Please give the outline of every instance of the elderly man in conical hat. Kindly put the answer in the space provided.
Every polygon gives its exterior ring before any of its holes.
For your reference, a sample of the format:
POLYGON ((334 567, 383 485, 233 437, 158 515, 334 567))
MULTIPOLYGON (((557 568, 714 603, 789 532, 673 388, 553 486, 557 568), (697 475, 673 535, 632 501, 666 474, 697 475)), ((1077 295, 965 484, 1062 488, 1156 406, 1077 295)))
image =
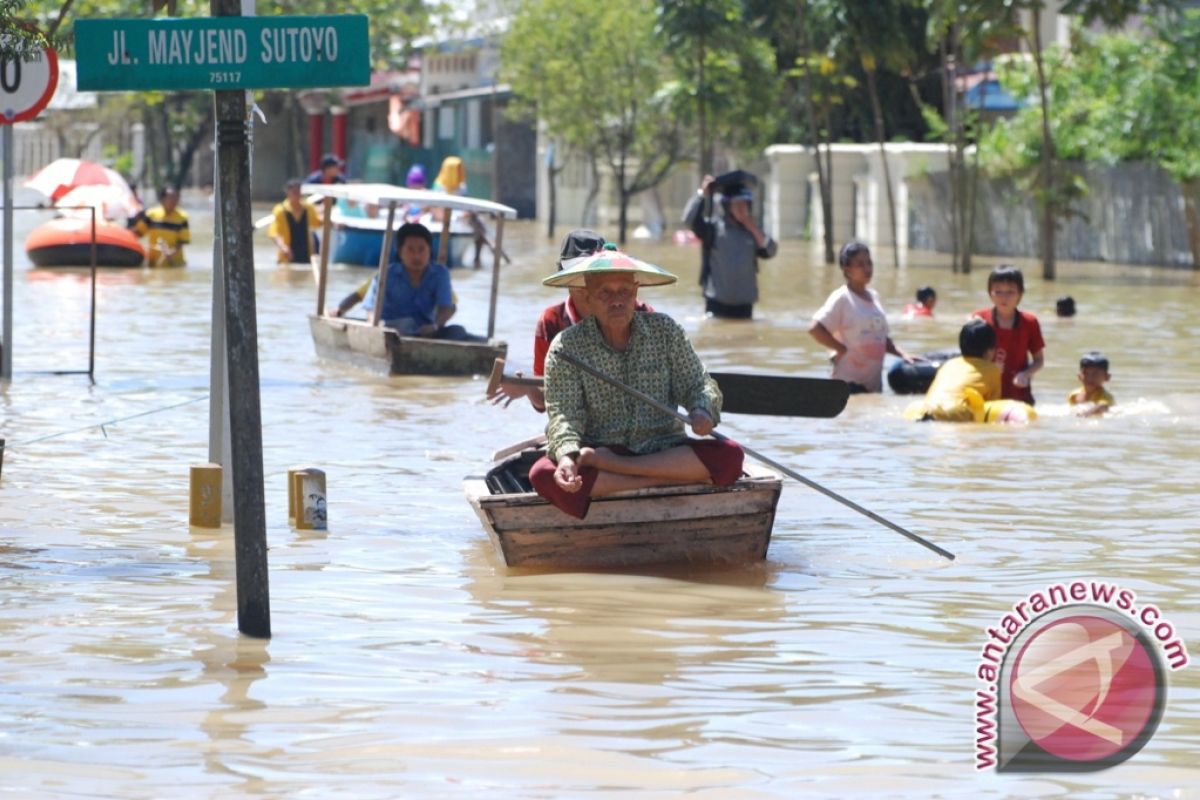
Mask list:
POLYGON ((564 512, 583 519, 593 497, 652 486, 690 483, 730 485, 740 477, 744 452, 733 441, 689 438, 681 421, 590 374, 560 356, 568 355, 666 404, 686 408, 693 433, 705 437, 719 422, 722 397, 716 383, 708 374, 679 324, 665 314, 636 311, 639 287, 672 284, 678 279, 673 274, 610 249, 583 259, 543 281, 548 286, 585 288, 591 315, 557 335, 547 354, 545 368, 545 399, 548 416, 547 453, 529 472, 535 491, 564 512))
MULTIPOLYGON (((568 298, 544 309, 535 327, 533 353, 533 375, 545 376, 545 359, 551 344, 557 334, 590 315, 586 299, 586 288, 581 286, 574 288, 568 287, 568 298)), ((607 243, 602 235, 589 229, 574 229, 567 234, 562 243, 557 268, 562 270, 604 249, 607 243)), ((503 380, 495 387, 489 386, 489 399, 495 404, 503 403, 506 408, 516 398, 526 397, 534 409, 541 413, 546 411, 543 388, 537 386, 525 385, 503 380)), ((655 309, 639 301, 636 311, 651 312, 655 309)), ((522 373, 518 371, 516 377, 522 377, 522 373)))

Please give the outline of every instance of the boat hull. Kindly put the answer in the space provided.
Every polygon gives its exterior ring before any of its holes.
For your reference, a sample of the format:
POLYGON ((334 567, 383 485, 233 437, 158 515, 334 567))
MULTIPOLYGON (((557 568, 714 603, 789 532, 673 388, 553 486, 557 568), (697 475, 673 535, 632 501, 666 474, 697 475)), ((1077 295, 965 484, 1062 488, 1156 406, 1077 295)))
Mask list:
MULTIPOLYGON (((91 220, 64 217, 47 221, 33 229, 25 240, 26 253, 31 263, 39 267, 72 267, 91 265, 91 220)), ((135 234, 121 226, 98 222, 96 226, 96 265, 108 267, 140 267, 145 259, 145 250, 135 234)))
POLYGON ((414 374, 463 376, 489 373, 496 358, 505 358, 507 343, 495 340, 483 343, 447 341, 417 337, 401 336, 395 329, 370 325, 363 321, 309 315, 310 329, 318 356, 345 363, 349 363, 388 375, 414 374))
MULTIPOLYGON (((509 567, 568 568, 623 568, 666 564, 731 565, 762 561, 766 557, 782 482, 777 475, 753 466, 732 486, 689 485, 651 488, 594 499, 585 520, 570 517, 530 491, 513 491, 517 486, 496 485, 496 475, 505 469, 501 463, 485 476, 468 478, 463 482, 467 497, 485 527, 499 557, 509 567)), ((528 460, 536 456, 527 451, 512 458, 528 460)))

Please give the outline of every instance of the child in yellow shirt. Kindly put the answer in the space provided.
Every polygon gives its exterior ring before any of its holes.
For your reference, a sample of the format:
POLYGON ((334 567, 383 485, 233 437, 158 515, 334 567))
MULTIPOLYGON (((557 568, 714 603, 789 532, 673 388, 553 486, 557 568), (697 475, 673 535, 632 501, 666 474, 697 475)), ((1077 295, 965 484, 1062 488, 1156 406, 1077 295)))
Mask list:
POLYGON ((1092 351, 1087 353, 1081 358, 1078 378, 1082 385, 1068 395, 1068 402, 1077 416, 1089 416, 1101 414, 1108 410, 1115 402, 1111 394, 1104 389, 1104 383, 1110 379, 1108 359, 1100 352, 1092 351))
POLYGON ((985 402, 999 399, 1001 394, 1001 367, 992 361, 996 339, 995 330, 982 319, 973 319, 962 327, 959 337, 960 356, 948 361, 940 367, 923 400, 913 404, 905 413, 911 419, 962 422, 972 422, 981 419, 985 402))

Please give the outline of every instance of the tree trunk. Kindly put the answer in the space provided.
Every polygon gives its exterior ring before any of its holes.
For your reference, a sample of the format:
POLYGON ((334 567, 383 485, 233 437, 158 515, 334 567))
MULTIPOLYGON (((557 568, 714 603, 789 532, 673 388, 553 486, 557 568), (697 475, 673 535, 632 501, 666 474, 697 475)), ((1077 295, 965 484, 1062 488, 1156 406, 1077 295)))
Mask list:
POLYGON ((966 190, 964 233, 964 243, 962 269, 963 274, 969 274, 972 269, 972 261, 974 245, 974 231, 977 206, 978 187, 981 171, 979 163, 980 158, 978 144, 974 152, 973 164, 968 174, 964 166, 964 178, 969 178, 966 190))
POLYGON ((552 242, 555 237, 557 203, 556 178, 557 172, 552 163, 548 163, 547 167, 548 189, 548 237, 552 242))
POLYGON ((875 68, 865 70, 866 74, 883 171, 889 211, 892 246, 893 262, 895 268, 899 269, 897 223, 893 188, 887 156, 885 132, 883 114, 878 92, 875 68))
MULTIPOLYGON (((824 133, 821 141, 824 148, 825 165, 823 182, 821 182, 821 172, 818 176, 821 190, 821 198, 824 222, 824 236, 825 264, 834 264, 836 260, 833 232, 833 214, 832 191, 834 177, 832 163, 832 126, 826 115, 824 133)), ((818 149, 818 167, 820 164, 820 150, 818 149)))
POLYGON ((177 177, 175 185, 180 186, 184 185, 190 172, 194 156, 202 141, 209 136, 213 120, 213 113, 211 107, 204 118, 187 137, 179 154, 179 163, 177 177))
POLYGON ((622 247, 626 244, 627 232, 627 213, 629 198, 627 192, 626 171, 626 159, 624 151, 622 151, 615 174, 618 184, 619 207, 618 226, 618 242, 622 247))
POLYGON ((700 154, 700 168, 701 176, 712 174, 713 164, 713 150, 708 123, 708 92, 706 78, 706 39, 702 32, 698 39, 697 67, 698 83, 697 95, 700 154))
POLYGON ((595 227, 596 206, 600 188, 600 172, 598 159, 595 153, 589 153, 588 158, 590 169, 590 179, 588 192, 585 198, 582 214, 582 224, 595 227))
POLYGON ((1193 178, 1182 182, 1182 187, 1185 203, 1185 216, 1187 223, 1189 243, 1193 261, 1192 266, 1193 270, 1200 270, 1200 178, 1193 178))
POLYGON ((1055 183, 1055 149, 1049 119, 1049 103, 1040 30, 1040 11, 1035 5, 1032 14, 1034 53, 1041 109, 1042 147, 1042 190, 1043 194, 1042 223, 1043 279, 1055 280, 1057 194, 1055 183))
POLYGON ((959 161, 960 149, 959 121, 957 108, 956 61, 950 54, 945 39, 939 43, 939 59, 941 68, 943 105, 947 122, 948 142, 947 162, 950 197, 950 228, 952 252, 952 272, 957 273, 960 268, 960 251, 959 232, 961 220, 961 201, 959 180, 961 165, 959 161))
POLYGON ((807 24, 807 3, 802 0, 797 6, 801 36, 800 46, 801 50, 799 61, 802 66, 805 85, 805 102, 808 124, 818 177, 823 220, 824 259, 826 264, 833 264, 835 260, 832 230, 832 179, 831 144, 826 140, 826 165, 821 164, 821 130, 813 97, 814 88, 810 65, 810 60, 812 53, 807 24))

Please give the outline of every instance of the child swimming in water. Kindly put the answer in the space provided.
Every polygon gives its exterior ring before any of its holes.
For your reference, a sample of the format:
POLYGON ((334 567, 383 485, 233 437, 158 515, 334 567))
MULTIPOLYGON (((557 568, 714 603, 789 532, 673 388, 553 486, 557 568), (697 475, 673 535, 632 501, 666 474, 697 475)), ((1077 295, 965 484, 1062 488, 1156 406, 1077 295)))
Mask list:
POLYGON ((1102 414, 1110 408, 1115 402, 1112 396, 1104 387, 1104 383, 1110 379, 1108 359, 1100 352, 1092 351, 1085 354, 1080 361, 1080 370, 1078 377, 1082 385, 1068 395, 1068 402, 1077 416, 1090 416, 1102 414))
POLYGON ((913 319, 921 317, 932 317, 934 308, 937 302, 937 292, 930 286, 923 286, 916 291, 916 303, 906 304, 903 311, 904 319, 913 319))

